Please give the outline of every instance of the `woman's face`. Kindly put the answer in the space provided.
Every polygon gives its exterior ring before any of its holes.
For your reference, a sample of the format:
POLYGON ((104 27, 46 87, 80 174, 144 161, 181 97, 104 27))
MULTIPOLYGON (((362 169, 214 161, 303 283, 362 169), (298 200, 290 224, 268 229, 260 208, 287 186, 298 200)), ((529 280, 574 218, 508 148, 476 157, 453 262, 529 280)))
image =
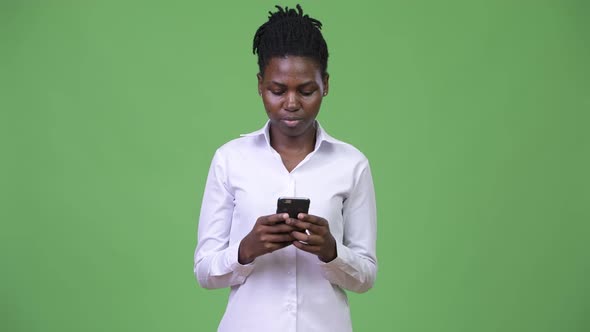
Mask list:
POLYGON ((322 78, 321 71, 318 63, 311 58, 298 56, 289 56, 285 57, 273 57, 264 70, 264 76, 258 75, 258 89, 261 96, 267 113, 270 120, 272 129, 285 136, 292 137, 300 136, 314 129, 315 118, 319 112, 322 100, 328 91, 328 76, 322 78))

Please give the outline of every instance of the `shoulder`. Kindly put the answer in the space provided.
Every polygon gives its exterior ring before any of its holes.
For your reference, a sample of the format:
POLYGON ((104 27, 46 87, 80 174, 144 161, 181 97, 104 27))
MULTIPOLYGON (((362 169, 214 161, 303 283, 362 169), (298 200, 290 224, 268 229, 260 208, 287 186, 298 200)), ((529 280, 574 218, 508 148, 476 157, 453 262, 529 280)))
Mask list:
POLYGON ((213 163, 229 166, 237 162, 238 163, 246 159, 250 156, 259 154, 265 145, 265 141, 264 128, 246 134, 242 134, 238 137, 232 139, 223 144, 216 149, 213 156, 213 163))
POLYGON ((215 151, 214 155, 214 159, 218 161, 225 160, 230 160, 235 159, 242 155, 250 153, 256 148, 256 137, 240 137, 231 140, 218 147, 215 151))
POLYGON ((343 160, 345 160, 347 164, 353 164, 368 165, 369 162, 368 159, 364 153, 354 145, 331 136, 324 132, 325 137, 320 148, 325 152, 330 154, 333 157, 343 160))
POLYGON ((217 150, 223 152, 230 153, 236 151, 240 151, 244 149, 250 148, 256 145, 257 137, 253 136, 243 136, 231 140, 227 142, 220 146, 217 150))

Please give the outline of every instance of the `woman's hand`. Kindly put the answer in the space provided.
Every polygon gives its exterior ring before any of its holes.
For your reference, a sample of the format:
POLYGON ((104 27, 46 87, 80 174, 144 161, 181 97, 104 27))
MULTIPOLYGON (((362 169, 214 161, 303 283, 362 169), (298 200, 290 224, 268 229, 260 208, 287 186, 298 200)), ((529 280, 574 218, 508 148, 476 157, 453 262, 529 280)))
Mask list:
POLYGON ((259 217, 252 229, 241 241, 238 252, 238 262, 241 264, 249 264, 257 257, 274 251, 290 245, 296 239, 291 235, 296 228, 285 223, 289 216, 285 213, 283 214, 276 214, 259 217))
POLYGON ((337 257, 336 242, 329 229, 329 225, 326 219, 317 216, 301 213, 300 212, 297 219, 290 218, 286 220, 286 224, 298 228, 290 234, 296 239, 293 241, 293 245, 302 250, 317 255, 320 260, 324 262, 329 262, 337 257))

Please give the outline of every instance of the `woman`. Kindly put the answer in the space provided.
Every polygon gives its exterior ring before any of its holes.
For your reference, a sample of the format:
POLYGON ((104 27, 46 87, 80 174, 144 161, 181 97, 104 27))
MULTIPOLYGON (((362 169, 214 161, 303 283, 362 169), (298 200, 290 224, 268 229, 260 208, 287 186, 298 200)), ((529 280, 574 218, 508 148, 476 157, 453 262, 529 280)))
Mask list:
POLYGON ((259 56, 258 90, 269 119, 262 129, 228 142, 216 151, 209 172, 201 208, 194 271, 200 286, 207 288, 231 287, 227 308, 219 326, 219 331, 351 331, 352 327, 345 290, 363 293, 372 287, 376 276, 376 214, 374 190, 368 160, 357 149, 328 135, 316 120, 323 98, 328 94, 329 78, 327 71, 328 50, 321 32, 321 23, 305 14, 298 4, 297 10, 279 7, 257 31, 254 38, 253 52, 259 56), (277 198, 283 196, 301 196, 310 198, 309 214, 301 213, 294 219, 283 213, 276 214, 277 198))

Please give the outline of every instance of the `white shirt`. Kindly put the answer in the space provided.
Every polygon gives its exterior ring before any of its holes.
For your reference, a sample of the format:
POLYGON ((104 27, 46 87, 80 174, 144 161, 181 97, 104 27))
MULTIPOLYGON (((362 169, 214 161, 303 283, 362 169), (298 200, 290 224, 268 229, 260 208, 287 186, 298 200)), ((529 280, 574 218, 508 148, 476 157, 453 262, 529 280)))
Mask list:
POLYGON ((351 145, 332 138, 317 124, 315 150, 289 173, 283 164, 280 156, 270 145, 268 121, 264 128, 226 143, 216 151, 209 171, 200 214, 194 272, 200 285, 205 288, 218 288, 231 287, 228 303, 218 331, 225 332, 249 331, 290 332, 336 332, 352 330, 347 296, 344 291, 365 292, 373 286, 377 270, 376 247, 376 207, 373 183, 368 161, 362 153, 351 145), (330 230, 337 243, 337 258, 327 263, 321 262, 317 256, 298 249, 292 245, 256 258, 251 264, 241 265, 238 261, 238 248, 241 240, 250 232, 258 217, 276 213, 277 199, 282 196, 301 196, 311 198, 309 213, 327 219, 330 230))

